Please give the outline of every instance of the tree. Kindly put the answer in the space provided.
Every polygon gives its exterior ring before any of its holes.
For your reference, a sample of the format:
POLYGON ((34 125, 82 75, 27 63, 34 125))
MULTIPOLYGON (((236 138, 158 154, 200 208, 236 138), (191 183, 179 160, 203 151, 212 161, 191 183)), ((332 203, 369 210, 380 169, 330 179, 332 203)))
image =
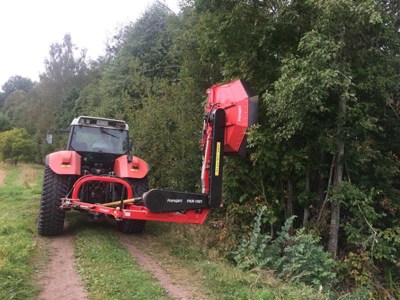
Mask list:
POLYGON ((202 112, 202 107, 195 101, 188 101, 185 95, 187 94, 185 86, 180 84, 171 84, 168 80, 160 79, 153 82, 151 93, 147 97, 143 99, 142 109, 134 111, 129 117, 130 124, 135 124, 131 127, 131 133, 137 147, 135 152, 146 159, 151 166, 152 172, 151 183, 155 186, 180 190, 195 190, 200 175, 201 157, 199 143, 201 130, 202 112))
POLYGON ((2 132, 0 134, 0 156, 2 160, 12 160, 15 164, 19 160, 27 161, 33 158, 34 153, 33 149, 35 148, 34 143, 28 135, 25 129, 19 128, 15 128, 8 131, 2 132))
MULTIPOLYGON (((288 144, 298 150, 305 149, 308 157, 330 157, 331 164, 330 168, 323 170, 325 159, 316 166, 320 173, 330 174, 324 189, 327 193, 325 199, 331 202, 331 216, 328 249, 335 257, 338 249, 338 235, 341 217, 341 206, 343 190, 343 181, 357 180, 359 185, 365 185, 351 171, 362 165, 362 161, 378 149, 364 148, 368 153, 360 153, 360 145, 371 142, 380 130, 377 122, 388 98, 387 87, 392 85, 393 76, 396 72, 397 59, 390 51, 398 51, 395 38, 390 35, 391 28, 386 26, 384 15, 375 1, 365 1, 361 3, 346 1, 325 1, 309 8, 311 12, 315 8, 317 17, 313 19, 313 28, 304 34, 299 43, 298 51, 284 60, 280 78, 275 84, 273 93, 267 93, 264 98, 267 109, 267 117, 275 133, 275 137, 279 143, 288 144), (388 67, 384 76, 375 72, 384 66, 388 67), (306 149, 316 149, 312 153, 306 149)), ((324 209, 325 200, 320 209, 324 209)))
POLYGON ((10 94, 5 100, 2 109, 3 113, 12 124, 13 126, 18 127, 22 127, 27 124, 28 118, 27 119, 29 108, 33 103, 30 102, 30 98, 28 93, 22 90, 16 90, 10 94))
POLYGON ((21 91, 28 92, 34 87, 34 83, 28 78, 25 78, 21 76, 17 75, 9 78, 7 82, 3 84, 2 88, 4 92, 5 93, 0 93, 0 108, 2 107, 4 102, 6 98, 14 92, 19 90, 21 91))
POLYGON ((60 128, 65 127, 64 120, 62 116, 70 111, 71 107, 74 107, 80 91, 86 84, 87 67, 86 62, 86 50, 79 50, 73 43, 70 35, 66 33, 62 43, 55 43, 50 46, 49 58, 45 60, 45 73, 40 75, 40 83, 39 96, 41 100, 41 104, 44 114, 47 118, 46 124, 60 128))
POLYGON ((86 56, 86 50, 81 50, 77 59, 75 57, 76 51, 80 50, 72 43, 71 35, 66 34, 63 39, 63 43, 55 43, 50 46, 49 58, 45 60, 45 73, 41 74, 40 77, 42 83, 50 84, 52 83, 57 90, 63 96, 73 84, 80 85, 86 73, 87 68, 85 60, 86 56))
POLYGON ((4 92, 8 95, 17 90, 21 90, 27 92, 33 88, 34 84, 31 80, 32 79, 22 77, 22 76, 17 75, 9 78, 7 82, 3 84, 2 88, 4 92))
POLYGON ((88 85, 88 88, 83 90, 77 102, 76 112, 89 110, 98 115, 126 119, 136 110, 141 108, 141 101, 148 95, 154 78, 167 78, 173 81, 177 78, 177 72, 176 63, 171 52, 172 42, 170 33, 168 29, 168 21, 171 13, 162 4, 156 3, 143 14, 140 19, 120 30, 115 37, 116 44, 110 52, 108 60, 99 62, 102 69, 102 74, 88 85), (96 105, 92 105, 95 101, 96 105))

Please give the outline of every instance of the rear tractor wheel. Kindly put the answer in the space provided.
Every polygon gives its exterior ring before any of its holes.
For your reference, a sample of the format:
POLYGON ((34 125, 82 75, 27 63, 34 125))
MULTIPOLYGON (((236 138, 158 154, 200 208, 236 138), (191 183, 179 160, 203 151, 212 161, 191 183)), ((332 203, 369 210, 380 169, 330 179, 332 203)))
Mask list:
POLYGON ((53 172, 50 167, 46 166, 44 175, 42 195, 41 199, 38 226, 38 233, 43 236, 51 236, 60 235, 63 231, 65 215, 65 211, 60 208, 61 202, 61 198, 65 197, 69 191, 69 186, 71 186, 70 180, 71 180, 70 176, 60 175, 53 172))

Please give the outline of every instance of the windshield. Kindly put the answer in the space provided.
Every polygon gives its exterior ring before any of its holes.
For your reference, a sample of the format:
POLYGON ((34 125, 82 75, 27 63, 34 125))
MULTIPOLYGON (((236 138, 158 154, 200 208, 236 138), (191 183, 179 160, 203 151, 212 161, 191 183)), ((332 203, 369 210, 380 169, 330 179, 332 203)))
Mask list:
POLYGON ((128 131, 124 130, 112 129, 100 127, 73 126, 71 138, 70 143, 70 148, 76 151, 91 152, 101 152, 117 154, 124 154, 128 152, 128 131))

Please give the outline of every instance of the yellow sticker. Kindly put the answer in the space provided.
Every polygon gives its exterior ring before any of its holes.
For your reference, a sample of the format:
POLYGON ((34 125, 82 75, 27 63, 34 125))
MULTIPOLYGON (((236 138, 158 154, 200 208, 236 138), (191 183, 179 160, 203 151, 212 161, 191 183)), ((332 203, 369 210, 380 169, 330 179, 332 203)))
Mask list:
POLYGON ((216 153, 216 157, 215 172, 215 176, 219 176, 220 166, 220 158, 221 146, 221 142, 217 142, 216 153))

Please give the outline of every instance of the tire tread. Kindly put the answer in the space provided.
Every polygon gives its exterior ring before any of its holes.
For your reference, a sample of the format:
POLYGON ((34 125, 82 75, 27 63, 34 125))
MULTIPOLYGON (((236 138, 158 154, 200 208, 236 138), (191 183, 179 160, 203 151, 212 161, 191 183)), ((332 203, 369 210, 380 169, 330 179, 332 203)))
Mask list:
POLYGON ((61 198, 67 196, 69 185, 69 180, 68 176, 59 175, 53 172, 50 167, 46 166, 44 174, 43 187, 40 208, 38 226, 38 231, 41 236, 51 236, 60 235, 63 231, 65 215, 65 211, 60 208, 61 202, 61 198))

